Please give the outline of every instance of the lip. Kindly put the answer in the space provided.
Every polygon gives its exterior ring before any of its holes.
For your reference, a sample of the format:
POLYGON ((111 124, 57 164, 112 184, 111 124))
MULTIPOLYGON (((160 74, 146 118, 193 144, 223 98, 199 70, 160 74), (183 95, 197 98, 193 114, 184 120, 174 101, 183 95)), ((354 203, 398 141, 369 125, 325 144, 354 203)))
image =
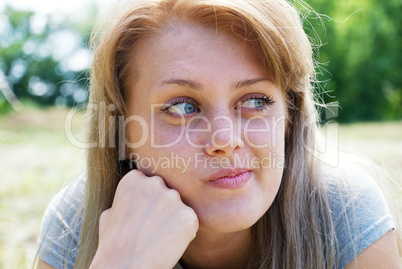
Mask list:
POLYGON ((207 183, 212 186, 217 188, 228 189, 236 189, 241 187, 245 185, 250 179, 252 175, 252 171, 249 169, 243 168, 239 168, 237 169, 225 169, 218 171, 214 173, 207 179, 207 183))

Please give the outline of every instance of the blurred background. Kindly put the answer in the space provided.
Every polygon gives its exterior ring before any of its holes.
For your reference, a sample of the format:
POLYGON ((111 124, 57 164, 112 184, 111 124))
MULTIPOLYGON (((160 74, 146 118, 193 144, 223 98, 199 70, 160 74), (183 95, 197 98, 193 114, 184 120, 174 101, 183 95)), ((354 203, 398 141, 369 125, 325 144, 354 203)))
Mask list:
MULTIPOLYGON (((65 119, 68 112, 75 106, 86 103, 88 99, 88 80, 92 55, 88 47, 91 30, 97 19, 113 1, 109 0, 77 0, 61 1, 39 0, 3 0, 0 4, 0 174, 0 268, 30 268, 35 257, 36 245, 42 214, 51 197, 84 167, 84 152, 70 143, 65 135, 65 119)), ((389 172, 394 179, 401 183, 402 139, 402 2, 398 0, 379 1, 375 0, 308 0, 307 2, 321 17, 300 5, 296 6, 305 16, 305 29, 315 45, 317 63, 317 80, 316 91, 317 99, 329 103, 339 103, 338 113, 330 118, 339 122, 328 130, 335 133, 341 148, 368 156, 389 172)), ((73 116, 73 133, 78 137, 83 137, 84 130, 83 109, 73 116)))

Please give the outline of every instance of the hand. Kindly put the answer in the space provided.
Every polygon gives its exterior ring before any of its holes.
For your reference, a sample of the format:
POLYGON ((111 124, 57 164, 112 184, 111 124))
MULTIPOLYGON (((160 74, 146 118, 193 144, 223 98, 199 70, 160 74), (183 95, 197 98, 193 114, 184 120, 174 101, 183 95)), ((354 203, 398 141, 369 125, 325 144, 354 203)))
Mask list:
POLYGON ((158 176, 148 177, 138 170, 133 170, 121 179, 116 191, 112 207, 101 214, 99 228, 99 245, 95 256, 90 268, 173 268, 183 254, 190 242, 194 239, 199 226, 198 219, 193 209, 183 203, 178 192, 167 187, 162 178, 158 176))

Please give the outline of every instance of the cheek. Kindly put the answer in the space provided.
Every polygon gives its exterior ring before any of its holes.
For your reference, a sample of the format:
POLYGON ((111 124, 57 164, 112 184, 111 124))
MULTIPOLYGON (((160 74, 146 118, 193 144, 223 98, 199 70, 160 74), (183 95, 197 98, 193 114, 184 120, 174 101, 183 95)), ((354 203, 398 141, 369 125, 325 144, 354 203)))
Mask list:
POLYGON ((131 146, 134 147, 138 145, 143 145, 146 140, 149 136, 149 126, 138 117, 138 119, 134 119, 133 115, 130 121, 130 118, 126 119, 127 121, 125 125, 123 126, 125 130, 126 134, 127 143, 133 144, 135 144, 131 146))
POLYGON ((158 126, 154 126, 150 131, 150 139, 149 144, 154 148, 170 148, 182 143, 184 139, 184 128, 172 126, 160 125, 158 126))
POLYGON ((155 128, 155 133, 149 136, 149 138, 146 143, 142 146, 131 150, 132 154, 135 159, 138 169, 145 173, 147 176, 158 175, 164 179, 168 186, 176 189, 176 182, 172 181, 182 181, 178 179, 182 177, 192 169, 194 160, 194 152, 187 142, 184 136, 178 128, 164 128, 161 126, 155 128))
POLYGON ((252 148, 276 148, 281 149, 284 143, 285 127, 285 118, 281 116, 270 116, 268 117, 251 119, 244 123, 243 128, 244 137, 244 141, 252 148))
POLYGON ((135 144, 137 149, 139 147, 158 149, 171 147, 179 143, 183 139, 185 130, 184 126, 175 126, 164 123, 157 120, 153 121, 148 118, 143 118, 139 116, 136 118, 134 118, 126 124, 126 133, 127 141, 132 144, 135 144))

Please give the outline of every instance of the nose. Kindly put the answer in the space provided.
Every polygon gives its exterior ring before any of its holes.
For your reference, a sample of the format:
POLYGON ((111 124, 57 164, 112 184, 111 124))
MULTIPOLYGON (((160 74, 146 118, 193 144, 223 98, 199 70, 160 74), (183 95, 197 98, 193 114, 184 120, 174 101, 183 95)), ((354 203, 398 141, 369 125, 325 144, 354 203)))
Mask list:
POLYGON ((244 143, 241 136, 241 130, 239 129, 240 125, 235 123, 230 117, 222 116, 218 116, 212 120, 211 124, 212 130, 211 128, 212 133, 210 139, 210 140, 205 149, 205 151, 208 155, 220 157, 227 157, 231 156, 234 152, 239 150, 244 147, 244 143))

